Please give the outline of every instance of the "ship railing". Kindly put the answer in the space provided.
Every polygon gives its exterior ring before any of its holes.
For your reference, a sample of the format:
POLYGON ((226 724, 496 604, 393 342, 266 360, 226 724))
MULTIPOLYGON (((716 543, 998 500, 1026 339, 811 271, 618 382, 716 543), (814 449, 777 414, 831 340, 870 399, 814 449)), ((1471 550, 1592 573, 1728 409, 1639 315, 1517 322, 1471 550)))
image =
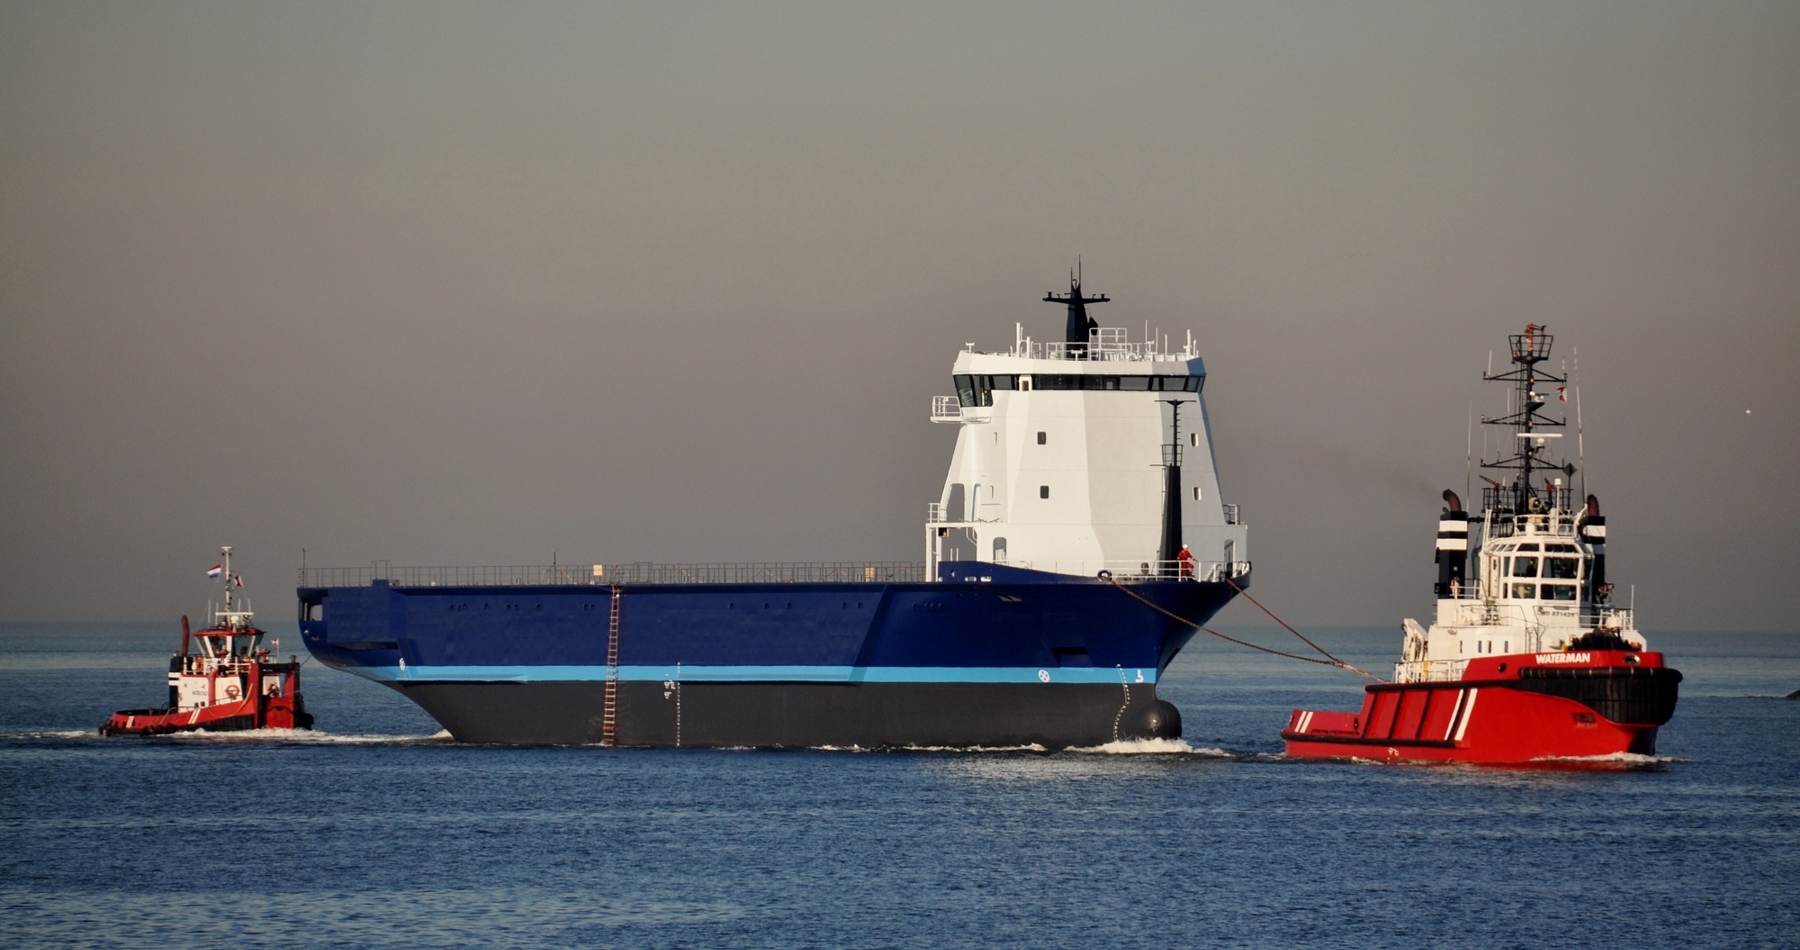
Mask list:
POLYGON ((564 564, 509 566, 389 566, 378 564, 367 567, 301 569, 299 586, 303 588, 362 587, 381 580, 395 587, 605 586, 631 584, 870 583, 919 583, 927 579, 924 562, 865 561, 861 562, 752 562, 679 564, 646 562, 611 564, 564 564))
MULTIPOLYGON (((389 566, 382 562, 368 567, 310 567, 301 569, 298 586, 302 588, 365 587, 380 580, 394 587, 600 586, 646 584, 863 583, 919 583, 929 580, 924 562, 752 562, 673 564, 652 562, 494 566, 389 566)), ((1250 561, 1193 561, 1185 567, 1178 561, 1144 560, 1022 561, 998 562, 1006 566, 1091 579, 1104 570, 1123 583, 1178 579, 1206 582, 1239 581, 1251 573, 1250 561)), ((993 562, 954 562, 969 566, 962 578, 980 577, 980 565, 993 562)))
POLYGON ((1503 603, 1486 599, 1467 598, 1457 601, 1459 615, 1455 625, 1460 626, 1528 626, 1538 622, 1534 611, 1528 611, 1523 603, 1503 603))
POLYGON ((1468 664, 1467 660, 1402 661, 1395 664, 1394 682, 1402 683, 1456 681, 1461 680, 1468 664))
POLYGON ((1463 589, 1453 597, 1440 598, 1455 602, 1455 626, 1533 626, 1547 622, 1558 628, 1570 623, 1586 628, 1634 629, 1634 611, 1630 608, 1602 607, 1596 609, 1589 605, 1579 613, 1562 611, 1575 606, 1573 604, 1536 601, 1502 601, 1485 598, 1478 593, 1463 589), (1547 608, 1562 608, 1554 612, 1540 614, 1536 607, 1540 605, 1547 608))
POLYGON ((1603 607, 1592 613, 1585 613, 1578 619, 1582 626, 1587 627, 1627 630, 1635 629, 1633 608, 1603 607))
POLYGON ((930 419, 934 423, 959 423, 963 422, 962 407, 958 396, 933 396, 930 419))
MULTIPOLYGON (((1114 579, 1123 583, 1178 579, 1217 582, 1227 579, 1238 580, 1248 575, 1252 569, 1250 561, 1190 561, 1185 566, 1178 560, 1128 560, 1014 560, 1003 562, 1006 566, 1070 576, 1095 577, 1102 571, 1108 572, 1114 579)), ((959 562, 977 566, 983 562, 959 562)))
POLYGON ((1119 331, 1121 336, 1095 336, 1085 343, 1071 343, 1060 341, 1035 341, 1023 337, 1009 353, 998 354, 1030 359, 1143 362, 1154 361, 1182 361, 1192 358, 1192 351, 1185 349, 1169 350, 1154 342, 1128 342, 1122 338, 1123 330, 1119 328, 1101 328, 1102 332, 1110 329, 1119 331))

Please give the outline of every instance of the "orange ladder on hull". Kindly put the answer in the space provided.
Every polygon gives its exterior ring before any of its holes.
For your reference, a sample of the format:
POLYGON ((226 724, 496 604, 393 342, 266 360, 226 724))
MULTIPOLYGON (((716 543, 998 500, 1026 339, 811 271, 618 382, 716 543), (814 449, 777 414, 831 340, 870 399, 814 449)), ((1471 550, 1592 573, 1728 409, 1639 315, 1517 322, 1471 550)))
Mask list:
POLYGON ((607 656, 607 669, 604 692, 602 745, 606 747, 616 746, 617 704, 622 595, 622 589, 616 585, 611 588, 611 596, 607 656))

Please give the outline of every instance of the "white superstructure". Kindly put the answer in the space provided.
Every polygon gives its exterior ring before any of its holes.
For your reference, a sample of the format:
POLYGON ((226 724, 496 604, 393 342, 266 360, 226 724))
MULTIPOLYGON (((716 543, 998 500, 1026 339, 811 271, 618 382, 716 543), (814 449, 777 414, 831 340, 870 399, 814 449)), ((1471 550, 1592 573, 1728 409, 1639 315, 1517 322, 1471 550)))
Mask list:
MULTIPOLYGON (((1123 574, 1180 572, 1173 560, 1182 543, 1188 545, 1196 577, 1241 576, 1249 571, 1246 530, 1234 506, 1222 503, 1209 423, 1202 394, 1206 371, 1190 333, 1176 350, 1158 339, 1131 341, 1123 329, 1090 327, 1085 343, 1033 341, 1019 329, 1010 350, 981 353, 972 344, 954 361, 955 396, 934 399, 932 420, 959 425, 958 438, 940 499, 929 507, 927 530, 928 574, 934 575, 940 561, 987 562, 1056 573, 1092 576, 1101 569, 1123 574), (1171 550, 1166 534, 1170 480, 1175 481, 1178 533, 1171 550)), ((1081 300, 1077 283, 1070 296, 1081 300)))
MULTIPOLYGON (((1647 650, 1647 642, 1635 628, 1633 609, 1614 605, 1606 584, 1596 582, 1596 560, 1604 558, 1604 524, 1591 524, 1588 509, 1575 514, 1558 509, 1497 520, 1491 509, 1480 524, 1480 546, 1474 561, 1476 574, 1466 583, 1454 583, 1438 597, 1435 623, 1426 629, 1410 618, 1404 622, 1403 661, 1396 665, 1395 682, 1460 679, 1469 659, 1489 655, 1563 653, 1589 635, 1613 636, 1634 650, 1647 650)), ((1440 521, 1440 550, 1455 532, 1442 530, 1450 521, 1440 521)))

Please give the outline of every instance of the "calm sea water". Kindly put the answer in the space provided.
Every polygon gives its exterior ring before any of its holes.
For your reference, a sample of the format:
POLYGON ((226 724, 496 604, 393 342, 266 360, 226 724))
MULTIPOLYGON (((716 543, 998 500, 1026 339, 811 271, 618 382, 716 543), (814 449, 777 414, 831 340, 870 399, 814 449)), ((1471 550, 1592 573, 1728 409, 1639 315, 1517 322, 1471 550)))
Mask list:
MULTIPOLYGON (((91 731, 113 708, 159 703, 173 625, 0 625, 0 945, 95 947, 1177 947, 1797 947, 1800 933, 1800 702, 1780 698, 1800 687, 1800 634, 1653 636, 1688 678, 1656 760, 1613 770, 1536 770, 1308 763, 1282 760, 1277 734, 1292 706, 1354 709, 1361 691, 1355 677, 1206 641, 1183 653, 1160 692, 1183 709, 1189 749, 1070 752, 640 751, 466 747, 435 737, 436 725, 395 693, 313 664, 305 676, 318 734, 101 740, 91 731)), ((1355 664, 1379 670, 1399 649, 1395 631, 1324 630, 1316 632, 1355 664)))

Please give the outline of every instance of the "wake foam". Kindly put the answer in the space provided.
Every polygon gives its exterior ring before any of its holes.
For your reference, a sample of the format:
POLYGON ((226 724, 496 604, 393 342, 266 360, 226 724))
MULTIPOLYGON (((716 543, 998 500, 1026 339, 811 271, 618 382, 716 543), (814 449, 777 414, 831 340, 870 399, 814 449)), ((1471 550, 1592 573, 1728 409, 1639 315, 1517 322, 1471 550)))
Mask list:
POLYGON ((427 735, 337 734, 316 730, 273 728, 248 730, 220 731, 195 730, 166 734, 155 738, 180 742, 251 742, 274 742, 294 744, 396 745, 417 744, 429 744, 453 741, 447 729, 427 735))
POLYGON ((1611 765, 1629 767, 1639 767, 1666 764, 1682 761, 1673 756, 1640 754, 1624 752, 1590 756, 1550 756, 1531 759, 1532 763, 1583 765, 1611 765))
POLYGON ((1136 740, 1119 740, 1092 747, 1082 747, 1070 748, 1067 752, 1079 754, 1136 755, 1193 755, 1223 758, 1230 758, 1234 755, 1224 749, 1197 747, 1181 739, 1140 739, 1136 740))
POLYGON ((55 730, 33 731, 10 733, 0 733, 0 739, 9 740, 42 740, 95 739, 102 738, 97 729, 86 729, 84 730, 55 730))
POLYGON ((1196 747, 1182 739, 1145 739, 1115 741, 1092 747, 1071 747, 1056 751, 1037 743, 1003 746, 924 746, 920 745, 871 747, 831 745, 812 747, 815 751, 870 753, 890 752, 981 755, 1030 753, 1035 754, 1125 755, 1193 755, 1226 758, 1234 757, 1232 753, 1222 749, 1196 747))
POLYGON ((917 753, 984 754, 1007 753, 1043 753, 1049 750, 1038 743, 1012 746, 922 746, 918 745, 896 746, 875 746, 867 747, 855 745, 843 746, 830 745, 810 747, 817 751, 868 753, 891 753, 896 752, 917 753))

